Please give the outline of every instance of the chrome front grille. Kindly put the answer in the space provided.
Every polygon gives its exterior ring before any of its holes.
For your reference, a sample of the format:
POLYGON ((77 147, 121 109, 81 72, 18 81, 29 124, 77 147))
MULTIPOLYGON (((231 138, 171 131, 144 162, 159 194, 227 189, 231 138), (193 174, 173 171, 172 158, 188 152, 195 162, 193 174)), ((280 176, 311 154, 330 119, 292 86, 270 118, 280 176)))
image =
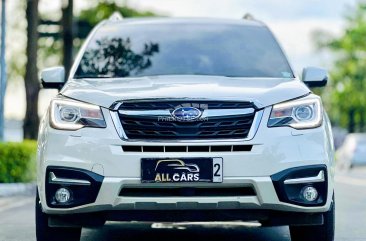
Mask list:
POLYGON ((124 102, 118 105, 118 118, 120 122, 123 133, 127 139, 140 140, 196 140, 219 139, 244 139, 248 137, 256 114, 256 107, 250 102, 216 101, 189 100, 179 101, 175 100, 173 101, 146 101, 124 102), (193 107, 201 110, 202 112, 200 119, 193 121, 185 121, 177 120, 172 117, 172 112, 178 107, 193 107))

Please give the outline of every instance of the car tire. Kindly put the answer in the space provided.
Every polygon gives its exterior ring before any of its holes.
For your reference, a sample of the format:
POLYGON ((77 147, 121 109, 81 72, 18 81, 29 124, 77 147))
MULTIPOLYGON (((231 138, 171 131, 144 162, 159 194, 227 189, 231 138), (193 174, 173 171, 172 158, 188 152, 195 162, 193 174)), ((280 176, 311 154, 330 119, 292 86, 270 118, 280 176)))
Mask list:
POLYGON ((48 215, 44 213, 43 213, 38 193, 37 191, 35 207, 36 227, 36 240, 39 241, 78 241, 80 240, 81 232, 81 228, 59 228, 49 227, 48 224, 48 215))
POLYGON ((290 230, 291 240, 294 241, 334 241, 335 221, 335 201, 333 196, 333 201, 330 209, 328 212, 324 213, 324 221, 323 225, 305 226, 290 226, 290 230))

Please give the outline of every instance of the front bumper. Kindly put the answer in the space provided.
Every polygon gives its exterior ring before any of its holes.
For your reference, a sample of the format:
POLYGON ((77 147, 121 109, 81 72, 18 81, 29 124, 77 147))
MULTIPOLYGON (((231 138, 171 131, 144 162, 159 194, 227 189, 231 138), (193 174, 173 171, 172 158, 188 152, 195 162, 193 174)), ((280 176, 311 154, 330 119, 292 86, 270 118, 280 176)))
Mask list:
MULTIPOLYGON (((77 206, 73 205, 67 206, 61 206, 49 205, 55 190, 55 188, 48 188, 53 184, 46 184, 46 194, 48 206, 43 205, 46 212, 50 214, 64 214, 126 210, 226 210, 241 209, 270 210, 298 212, 324 212, 328 210, 330 203, 326 203, 316 206, 312 205, 308 206, 297 205, 280 201, 281 195, 275 188, 271 177, 226 178, 224 182, 219 184, 208 183, 186 184, 179 184, 179 188, 208 188, 212 189, 219 188, 253 188, 254 192, 246 194, 245 196, 209 196, 205 197, 189 196, 180 197, 176 196, 169 197, 145 196, 124 196, 122 190, 132 188, 139 188, 143 190, 152 189, 157 187, 166 189, 167 190, 176 188, 177 184, 141 184, 140 178, 125 178, 105 177, 101 186, 95 185, 91 185, 87 191, 82 191, 82 193, 95 193, 95 201, 84 205, 77 206)), ((70 184, 62 185, 57 184, 57 186, 65 186, 73 190, 79 186, 70 184)), ((326 201, 327 193, 321 193, 326 201)), ((51 167, 48 171, 54 171, 51 167)), ((305 166, 303 170, 308 170, 305 166)), ((325 181, 324 185, 328 186, 325 181)))
POLYGON ((47 214, 70 214, 107 211, 172 210, 235 210, 243 209, 260 210, 270 210, 292 212, 311 213, 326 212, 330 208, 333 191, 333 161, 331 139, 328 128, 325 122, 318 128, 306 130, 295 130, 289 127, 273 128, 267 128, 266 121, 270 113, 270 108, 266 108, 257 132, 254 138, 244 142, 226 141, 218 141, 210 143, 195 143, 185 142, 173 143, 167 142, 158 144, 167 146, 172 145, 235 145, 239 144, 252 145, 252 150, 245 152, 212 153, 207 152, 191 153, 151 153, 147 152, 137 153, 128 153, 123 151, 122 145, 157 145, 157 143, 145 142, 130 142, 121 140, 116 131, 108 111, 103 109, 107 125, 107 129, 98 129, 86 128, 76 131, 62 131, 52 129, 45 120, 41 127, 38 154, 38 186, 43 209, 47 214), (142 184, 140 179, 141 167, 141 158, 165 158, 214 157, 222 157, 224 165, 223 183, 165 184, 142 184), (47 168, 51 166, 70 168, 77 168, 97 173, 104 177, 101 187, 94 202, 68 208, 60 208, 47 205, 46 194, 47 168), (315 206, 304 206, 283 201, 279 197, 271 178, 275 174, 291 168, 311 166, 312 165, 323 165, 327 171, 327 191, 325 203, 315 206), (243 196, 177 197, 120 196, 121 189, 134 187, 145 188, 153 188, 157 186, 165 188, 184 187, 218 188, 227 187, 252 187, 256 194, 243 196))

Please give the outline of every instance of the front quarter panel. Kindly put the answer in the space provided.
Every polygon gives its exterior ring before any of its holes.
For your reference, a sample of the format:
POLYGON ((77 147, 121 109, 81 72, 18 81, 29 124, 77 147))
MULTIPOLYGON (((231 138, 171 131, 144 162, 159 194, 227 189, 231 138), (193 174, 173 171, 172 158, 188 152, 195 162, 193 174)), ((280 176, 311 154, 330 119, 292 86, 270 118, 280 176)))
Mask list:
POLYGON ((49 109, 48 109, 43 116, 40 122, 39 130, 38 134, 37 151, 37 185, 38 191, 40 194, 44 192, 43 185, 44 177, 42 169, 42 163, 44 163, 45 151, 47 144, 48 139, 47 137, 49 125, 49 109))

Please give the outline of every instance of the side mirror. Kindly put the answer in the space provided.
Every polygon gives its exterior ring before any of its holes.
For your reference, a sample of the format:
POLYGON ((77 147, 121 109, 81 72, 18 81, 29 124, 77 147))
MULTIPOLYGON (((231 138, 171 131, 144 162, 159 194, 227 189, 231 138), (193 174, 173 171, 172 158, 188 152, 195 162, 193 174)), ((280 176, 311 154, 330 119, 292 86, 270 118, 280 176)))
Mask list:
POLYGON ((302 81, 309 87, 322 87, 326 86, 328 79, 328 73, 326 69, 315 67, 306 67, 308 68, 304 68, 302 75, 302 81))
POLYGON ((53 67, 45 69, 41 72, 41 81, 43 88, 48 88, 61 89, 65 83, 65 71, 64 67, 58 66, 60 67, 53 67))

